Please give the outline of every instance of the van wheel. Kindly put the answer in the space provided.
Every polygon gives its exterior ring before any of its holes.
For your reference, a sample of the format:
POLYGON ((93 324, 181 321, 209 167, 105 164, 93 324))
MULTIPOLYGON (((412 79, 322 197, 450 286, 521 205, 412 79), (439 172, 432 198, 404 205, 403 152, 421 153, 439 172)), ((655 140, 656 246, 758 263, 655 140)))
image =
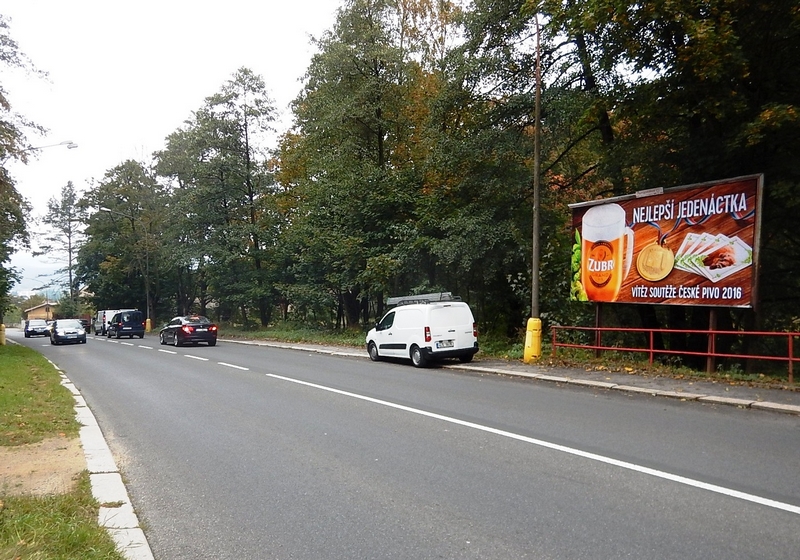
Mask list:
POLYGON ((427 366, 427 360, 421 350, 417 345, 413 345, 410 351, 410 355, 412 362, 415 367, 421 368, 427 366))
POLYGON ((472 362, 474 355, 475 354, 465 354, 467 355, 463 355, 459 356, 459 361, 462 363, 468 363, 472 362))
POLYGON ((377 346, 374 342, 370 342, 368 346, 368 350, 369 356, 372 361, 381 361, 381 358, 378 352, 377 346))

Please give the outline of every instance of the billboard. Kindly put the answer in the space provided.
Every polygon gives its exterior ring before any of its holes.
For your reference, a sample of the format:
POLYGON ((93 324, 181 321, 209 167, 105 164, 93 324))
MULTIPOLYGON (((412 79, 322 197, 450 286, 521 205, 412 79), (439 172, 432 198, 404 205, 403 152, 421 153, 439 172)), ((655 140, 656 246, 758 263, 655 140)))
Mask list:
POLYGON ((651 189, 626 196, 571 205, 574 242, 572 260, 571 299, 600 302, 741 307, 754 307, 756 303, 758 250, 760 227, 763 174, 666 189, 651 189))

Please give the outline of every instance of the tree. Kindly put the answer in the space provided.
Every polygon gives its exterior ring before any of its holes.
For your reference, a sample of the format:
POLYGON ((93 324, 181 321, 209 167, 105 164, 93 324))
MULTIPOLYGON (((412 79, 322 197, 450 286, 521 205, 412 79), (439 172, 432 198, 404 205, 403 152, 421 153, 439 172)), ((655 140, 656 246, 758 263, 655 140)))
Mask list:
MULTIPOLYGON (((18 272, 8 265, 11 255, 18 246, 27 247, 29 242, 29 236, 26 226, 26 222, 30 209, 28 204, 15 188, 15 181, 9 174, 5 164, 10 160, 27 161, 28 148, 24 134, 25 130, 42 131, 40 127, 13 112, 9 103, 6 90, 0 84, 0 324, 2 321, 4 312, 10 305, 10 290, 18 280, 18 272)), ((10 37, 8 19, 0 14, 0 64, 9 67, 30 69, 33 65, 18 51, 18 44, 10 37)))
POLYGON ((102 181, 90 187, 78 204, 87 213, 86 242, 80 248, 78 254, 78 277, 94 295, 94 304, 100 308, 144 306, 149 320, 156 318, 156 306, 160 295, 159 284, 161 264, 170 247, 164 245, 161 238, 168 205, 163 189, 154 178, 153 173, 138 162, 129 160, 106 172, 102 181))
POLYGON ((246 321, 248 305, 256 304, 261 325, 270 323, 272 309, 275 304, 274 274, 272 253, 280 220, 274 205, 272 175, 267 166, 267 155, 264 146, 274 118, 274 110, 263 79, 243 67, 188 120, 186 126, 167 137, 167 149, 157 154, 157 170, 161 176, 173 179, 174 219, 187 243, 181 268, 193 274, 201 290, 201 302, 208 300, 204 290, 210 289, 214 298, 222 305, 240 309, 246 321))
POLYGON ((304 90, 294 102, 295 122, 293 130, 284 137, 281 153, 279 180, 296 206, 291 210, 289 230, 282 239, 291 244, 291 283, 305 287, 295 293, 307 293, 314 302, 327 298, 337 313, 337 324, 359 325, 371 292, 381 303, 384 290, 405 287, 398 281, 410 263, 399 253, 392 253, 400 240, 398 236, 413 220, 417 197, 424 195, 423 176, 428 145, 421 142, 429 110, 428 104, 440 86, 431 69, 441 62, 451 2, 434 3, 422 1, 351 0, 340 10, 333 29, 316 42, 319 49, 306 74, 304 90))
MULTIPOLYGON (((604 139, 597 168, 613 183, 615 194, 658 186, 665 187, 762 172, 766 178, 762 247, 760 323, 777 328, 787 328, 796 315, 799 302, 797 264, 800 260, 798 236, 792 225, 798 208, 799 175, 795 140, 800 134, 800 78, 796 70, 800 41, 800 17, 795 2, 755 0, 744 2, 716 0, 706 2, 676 1, 666 6, 659 3, 622 3, 603 0, 592 2, 541 2, 541 8, 549 15, 553 33, 560 33, 576 47, 569 52, 597 77, 595 96, 608 111, 611 135, 604 139)), ((742 318, 752 326, 757 318, 750 313, 742 318)))
POLYGON ((43 219, 43 223, 51 227, 51 231, 43 235, 45 243, 41 244, 38 251, 34 252, 34 256, 46 255, 52 260, 66 263, 65 267, 56 271, 57 274, 67 274, 67 292, 70 300, 75 303, 78 291, 78 287, 74 272, 76 259, 82 239, 82 225, 85 215, 77 205, 78 197, 71 180, 62 189, 60 198, 52 197, 48 202, 48 211, 43 219))

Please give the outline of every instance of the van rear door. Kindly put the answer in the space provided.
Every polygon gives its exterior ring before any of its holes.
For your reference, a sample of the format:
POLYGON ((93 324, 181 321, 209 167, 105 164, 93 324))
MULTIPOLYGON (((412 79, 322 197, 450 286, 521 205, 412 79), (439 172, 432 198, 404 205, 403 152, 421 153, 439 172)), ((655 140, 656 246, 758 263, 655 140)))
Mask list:
POLYGON ((474 347, 475 339, 473 327, 474 320, 471 311, 465 303, 434 305, 430 310, 429 318, 431 333, 431 347, 433 352, 474 347))

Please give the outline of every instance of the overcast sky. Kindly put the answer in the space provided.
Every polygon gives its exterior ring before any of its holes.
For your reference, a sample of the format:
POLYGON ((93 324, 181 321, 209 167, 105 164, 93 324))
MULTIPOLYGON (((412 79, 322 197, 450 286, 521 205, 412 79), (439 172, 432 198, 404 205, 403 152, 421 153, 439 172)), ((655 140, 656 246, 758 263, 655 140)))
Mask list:
MULTIPOLYGON (((47 80, 2 68, 2 82, 15 111, 50 130, 45 137, 30 137, 32 146, 47 146, 67 141, 79 144, 76 150, 57 145, 40 150, 28 165, 8 165, 19 191, 32 203, 35 217, 44 215, 48 199, 58 196, 69 180, 82 192, 92 178, 100 180, 107 170, 126 160, 149 161, 152 153, 164 147, 164 138, 177 129, 208 96, 217 92, 239 67, 247 67, 263 77, 271 95, 288 125, 288 105, 300 91, 301 79, 315 50, 309 37, 318 37, 332 26, 341 0, 227 0, 218 4, 202 0, 2 0, 0 13, 10 18, 10 33, 36 68, 49 74, 47 80)), ((10 265, 23 270, 24 281, 13 289, 20 294, 49 280, 41 277, 64 265, 17 252, 10 265)))

